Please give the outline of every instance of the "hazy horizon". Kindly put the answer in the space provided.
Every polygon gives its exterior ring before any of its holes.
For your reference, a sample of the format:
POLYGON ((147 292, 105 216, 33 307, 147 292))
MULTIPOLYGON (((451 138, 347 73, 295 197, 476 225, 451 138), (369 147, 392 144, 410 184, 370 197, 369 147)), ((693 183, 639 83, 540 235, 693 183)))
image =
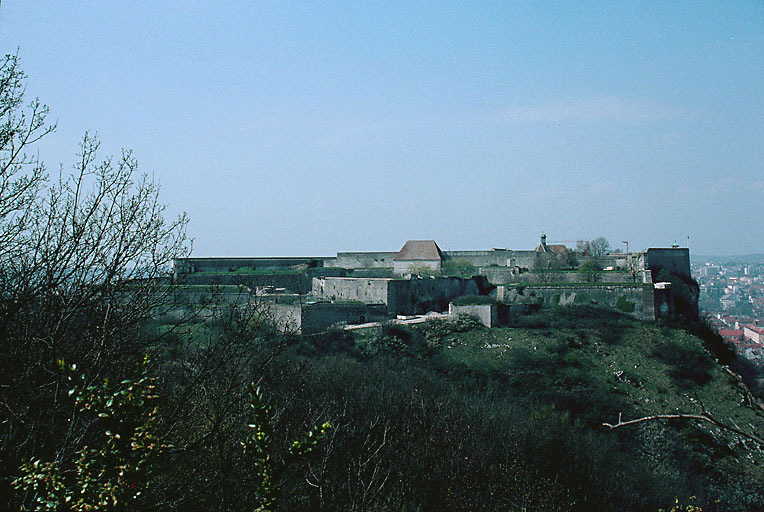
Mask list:
POLYGON ((20 66, 28 75, 27 100, 37 97, 51 107, 51 120, 58 120, 60 129, 37 147, 51 172, 71 167, 81 135, 88 129, 101 136, 105 156, 131 147, 143 171, 158 177, 170 213, 188 212, 195 256, 264 256, 333 255, 339 251, 397 251, 407 239, 435 239, 443 250, 533 249, 544 231, 550 241, 607 237, 614 247, 636 250, 680 243, 694 254, 723 256, 764 253, 764 165, 764 2, 656 2, 637 2, 522 5, 336 3, 329 7, 240 3, 164 2, 148 4, 3 2, 0 12, 0 40, 4 53, 19 53, 20 66))

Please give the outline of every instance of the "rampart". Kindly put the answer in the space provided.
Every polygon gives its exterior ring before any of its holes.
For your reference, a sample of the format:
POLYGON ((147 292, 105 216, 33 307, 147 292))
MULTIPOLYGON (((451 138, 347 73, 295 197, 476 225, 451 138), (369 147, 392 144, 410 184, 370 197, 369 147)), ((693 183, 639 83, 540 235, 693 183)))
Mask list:
POLYGON ((444 256, 448 259, 464 259, 468 261, 476 267, 505 267, 516 266, 531 269, 535 268, 539 253, 527 250, 516 250, 495 249, 488 251, 445 251, 444 256))
POLYGON ((375 305, 359 303, 340 303, 310 302, 303 304, 273 304, 269 305, 273 317, 278 327, 285 332, 299 332, 303 334, 310 334, 323 331, 337 324, 356 324, 384 320, 387 316, 387 308, 382 305, 375 305))
MULTIPOLYGON (((521 283, 537 284, 554 282, 555 283, 580 283, 583 277, 576 271, 553 271, 523 272, 519 273, 514 269, 510 268, 492 267, 478 267, 477 271, 480 275, 484 275, 492 285, 503 285, 521 283)), ((644 282, 644 277, 642 272, 632 272, 616 270, 617 271, 603 271, 597 275, 601 283, 627 283, 644 282)))
MULTIPOLYGON (((539 304, 545 307, 553 306, 592 305, 617 310, 631 315, 639 319, 655 321, 656 317, 656 295, 661 297, 665 294, 665 290, 656 290, 653 284, 598 284, 531 284, 524 286, 510 287, 500 291, 500 297, 504 302, 513 303, 524 303, 529 302, 539 304)), ((660 306, 666 299, 658 299, 658 315, 663 312, 660 306)))
POLYGON ((357 301, 369 304, 385 304, 390 315, 424 313, 430 311, 445 311, 452 299, 464 295, 476 295, 485 290, 486 283, 479 278, 433 277, 402 279, 380 278, 342 278, 329 277, 325 278, 313 278, 313 293, 316 298, 334 301, 357 301))
POLYGON ((318 299, 334 301, 336 300, 345 301, 357 301, 369 304, 383 304, 387 305, 389 301, 389 284, 392 279, 386 278, 314 278, 312 284, 312 293, 318 299))
POLYGON ((343 269, 319 267, 299 273, 274 271, 270 273, 244 273, 204 272, 182 275, 178 277, 176 282, 187 285, 203 285, 208 286, 225 285, 242 285, 254 290, 258 287, 269 286, 276 288, 282 288, 291 293, 306 294, 311 291, 313 276, 343 276, 347 274, 347 270, 343 269))
POLYGON ((324 267, 324 260, 332 258, 316 257, 267 257, 265 258, 177 258, 173 260, 173 275, 176 279, 182 275, 198 273, 230 273, 242 269, 270 271, 286 270, 303 265, 309 268, 324 267))
POLYGON ((394 259, 398 253, 396 252, 338 252, 336 258, 328 258, 324 260, 324 266, 338 267, 349 269, 372 268, 392 268, 394 265, 394 259))

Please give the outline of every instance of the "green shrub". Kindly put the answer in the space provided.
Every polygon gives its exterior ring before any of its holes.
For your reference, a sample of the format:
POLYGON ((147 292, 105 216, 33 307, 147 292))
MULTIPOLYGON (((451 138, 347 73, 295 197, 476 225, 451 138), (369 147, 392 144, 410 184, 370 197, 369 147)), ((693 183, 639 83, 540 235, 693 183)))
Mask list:
POLYGON ((583 263, 579 266, 578 272, 584 282, 593 283, 601 281, 602 277, 602 271, 600 265, 596 261, 592 259, 588 259, 583 263))
POLYGON ((464 258, 453 259, 445 260, 442 264, 442 269, 441 273, 444 275, 462 277, 470 277, 475 275, 475 267, 470 261, 464 258))
POLYGON ((437 341, 452 333, 463 333, 484 327, 475 317, 465 314, 460 314, 452 317, 428 319, 427 321, 416 327, 425 337, 428 341, 437 341))
POLYGON ((412 264, 407 268, 407 273, 421 277, 435 276, 438 272, 425 264, 412 264))
POLYGON ((626 299, 625 295, 620 295, 616 303, 616 308, 626 313, 633 313, 635 310, 635 303, 630 301, 626 299))
POLYGON ((36 509, 85 511, 94 510, 127 510, 144 508, 145 491, 153 482, 152 473, 161 453, 168 448, 157 435, 158 415, 154 379, 147 375, 148 358, 144 358, 136 379, 125 379, 114 387, 106 381, 97 385, 89 385, 87 376, 79 373, 75 364, 69 366, 59 359, 60 368, 67 373, 69 392, 79 412, 91 418, 92 428, 101 435, 90 443, 84 444, 69 458, 47 462, 36 459, 26 461, 21 467, 22 476, 12 482, 17 489, 36 496, 36 509))

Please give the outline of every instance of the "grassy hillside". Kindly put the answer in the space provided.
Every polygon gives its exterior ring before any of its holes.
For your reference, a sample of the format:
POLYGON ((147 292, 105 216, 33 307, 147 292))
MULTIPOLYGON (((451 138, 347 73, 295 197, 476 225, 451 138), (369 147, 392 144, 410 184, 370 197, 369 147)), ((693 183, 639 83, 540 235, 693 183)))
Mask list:
POLYGON ((601 423, 665 413, 708 413, 723 422, 760 435, 764 430, 764 418, 749 406, 735 378, 724 371, 701 339, 681 329, 638 322, 628 317, 591 309, 567 309, 526 317, 518 327, 486 330, 467 320, 430 322, 408 328, 393 325, 349 334, 339 331, 302 339, 272 363, 266 379, 275 402, 285 406, 282 427, 285 439, 316 419, 329 420, 336 428, 307 468, 295 468, 289 509, 366 510, 654 510, 671 507, 676 496, 686 503, 692 495, 705 510, 760 510, 764 501, 758 482, 763 481, 764 452, 754 442, 708 423, 679 420, 657 420, 612 430, 601 423), (308 470, 310 486, 297 475, 308 470))

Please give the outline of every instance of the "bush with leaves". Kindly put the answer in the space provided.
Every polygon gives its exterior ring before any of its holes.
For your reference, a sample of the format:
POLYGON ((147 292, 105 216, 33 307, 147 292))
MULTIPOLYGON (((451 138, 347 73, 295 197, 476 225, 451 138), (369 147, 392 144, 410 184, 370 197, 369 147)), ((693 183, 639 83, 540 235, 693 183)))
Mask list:
POLYGON ((107 380, 100 384, 88 384, 88 376, 79 372, 75 364, 68 366, 61 359, 60 366, 67 374, 67 380, 70 387, 68 394, 73 397, 76 409, 89 423, 88 430, 82 435, 87 439, 73 457, 44 462, 39 459, 26 460, 21 467, 22 475, 13 481, 13 485, 27 496, 37 510, 60 510, 64 508, 75 511, 107 510, 111 511, 134 510, 141 505, 145 490, 150 486, 154 467, 160 454, 169 447, 161 442, 156 433, 157 413, 154 379, 147 376, 148 359, 143 360, 136 379, 125 379, 113 387, 107 380))
POLYGON ((448 259, 444 261, 443 260, 441 274, 449 276, 468 277, 475 275, 476 271, 475 266, 470 261, 465 258, 458 258, 454 259, 448 259))
POLYGON ((583 282, 594 283, 601 281, 602 277, 602 272, 601 267, 594 259, 587 259, 578 267, 578 274, 581 278, 583 282))
POLYGON ((251 421, 248 425, 251 432, 241 444, 245 453, 250 455, 253 461, 254 471, 255 492, 258 503, 256 511, 261 512, 269 512, 277 509, 282 491, 282 480, 285 470, 312 452, 318 442, 331 429, 331 425, 327 422, 309 429, 303 439, 291 441, 282 457, 277 456, 272 437, 273 433, 274 414, 263 394, 260 387, 250 384, 249 389, 251 416, 251 421))

